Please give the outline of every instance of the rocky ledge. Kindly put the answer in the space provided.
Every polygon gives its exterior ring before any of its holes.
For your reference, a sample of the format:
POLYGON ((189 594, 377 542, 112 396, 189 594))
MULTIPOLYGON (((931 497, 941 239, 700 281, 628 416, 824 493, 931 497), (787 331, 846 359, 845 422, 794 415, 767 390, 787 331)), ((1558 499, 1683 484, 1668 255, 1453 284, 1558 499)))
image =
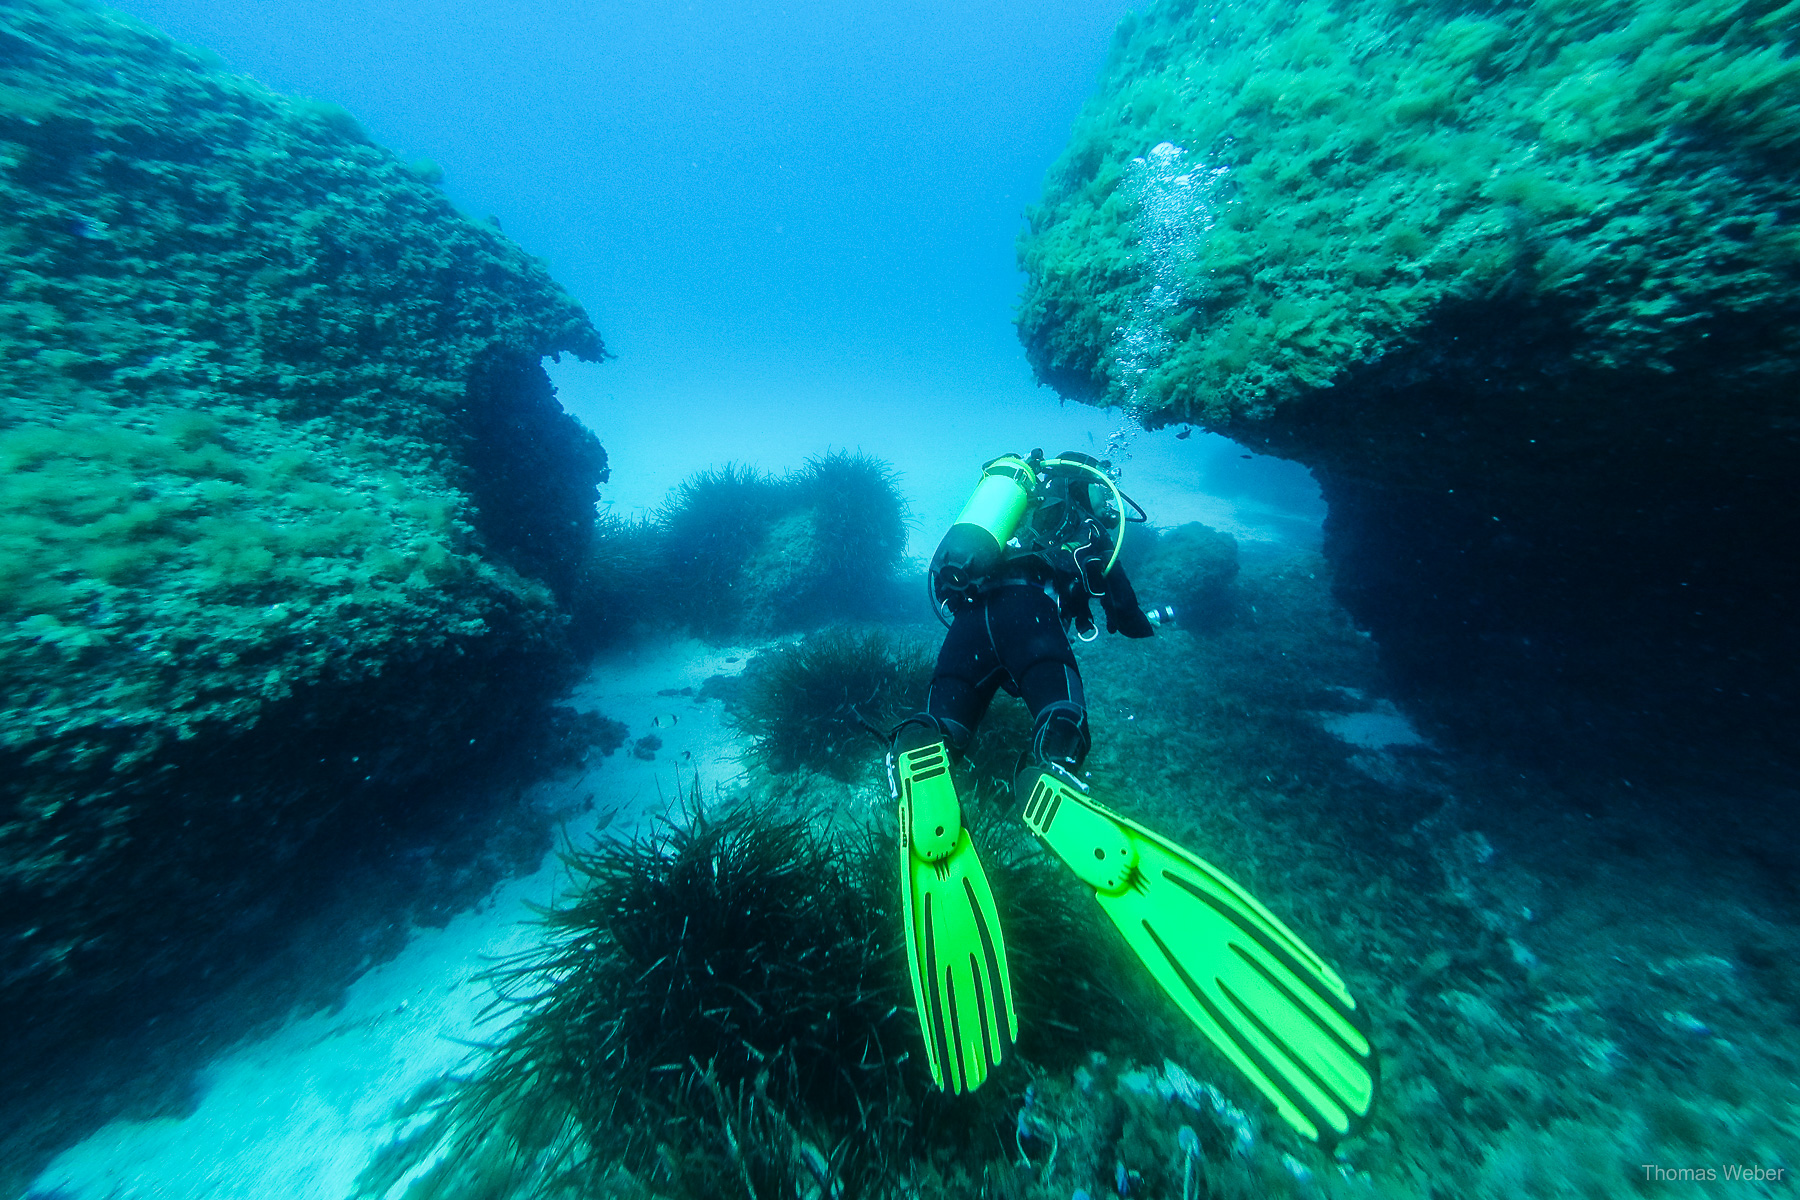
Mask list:
POLYGON ((1072 399, 1127 409, 1149 426, 1194 422, 1312 467, 1332 508, 1326 535, 1342 601, 1379 640, 1389 664, 1469 736, 1505 727, 1522 745, 1558 729, 1557 753, 1610 725, 1633 740, 1647 730, 1750 729, 1778 754, 1800 715, 1800 620, 1800 207, 1795 206, 1800 70, 1788 10, 1755 2, 1394 6, 1353 0, 1327 5, 1162 3, 1120 25, 1110 61, 1020 242, 1028 283, 1018 327, 1039 378, 1072 399))
POLYGON ((0 17, 0 663, 0 1003, 43 1013, 51 1002, 194 967, 195 945, 252 918, 269 882, 339 810, 386 805, 482 756, 567 676, 564 598, 588 549, 605 453, 560 407, 540 364, 543 355, 605 356, 585 314, 535 260, 490 227, 463 219, 436 187, 436 168, 397 160, 336 106, 281 97, 135 22, 84 2, 14 0, 0 17))

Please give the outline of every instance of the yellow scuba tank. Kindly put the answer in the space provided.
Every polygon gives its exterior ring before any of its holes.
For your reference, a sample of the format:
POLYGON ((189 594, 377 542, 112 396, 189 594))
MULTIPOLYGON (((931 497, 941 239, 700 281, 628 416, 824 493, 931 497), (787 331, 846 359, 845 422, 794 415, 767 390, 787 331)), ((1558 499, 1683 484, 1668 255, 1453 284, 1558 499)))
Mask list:
POLYGON ((966 598, 975 582, 998 567, 1007 542, 1014 536, 1028 508, 1038 482, 1036 464, 1042 453, 1035 450, 1030 458, 1007 454, 984 465, 982 479, 938 548, 929 572, 934 601, 940 604, 966 598))
POLYGON ((1015 455, 1006 455, 984 464, 982 479, 953 526, 970 525, 987 532, 992 539, 996 553, 1014 534, 1027 508, 1033 491, 1037 485, 1036 472, 1030 462, 1015 455))

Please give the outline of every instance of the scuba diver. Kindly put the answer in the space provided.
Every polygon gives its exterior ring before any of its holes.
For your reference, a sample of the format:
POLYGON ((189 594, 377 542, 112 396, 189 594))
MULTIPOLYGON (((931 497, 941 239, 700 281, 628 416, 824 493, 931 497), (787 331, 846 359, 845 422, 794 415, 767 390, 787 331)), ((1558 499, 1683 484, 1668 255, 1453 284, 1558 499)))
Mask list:
POLYGON ((1033 715, 1032 736, 1015 776, 1014 795, 1029 829, 1087 885, 1152 975, 1189 1018, 1300 1134, 1329 1147, 1369 1114, 1378 1071, 1364 1016, 1336 973, 1251 895, 1199 857, 1098 803, 1078 773, 1091 742, 1081 679, 1069 636, 1098 637, 1091 601, 1099 601, 1108 631, 1141 638, 1154 633, 1118 560, 1126 525, 1148 518, 1118 487, 1109 464, 1075 452, 1048 459, 1036 451, 994 459, 933 558, 927 577, 934 608, 947 627, 924 710, 906 718, 891 734, 887 776, 899 810, 903 903, 912 985, 934 1083, 952 1093, 976 1089, 1018 1037, 1004 939, 994 899, 960 811, 949 759, 964 752, 997 689, 1023 699, 1033 715))

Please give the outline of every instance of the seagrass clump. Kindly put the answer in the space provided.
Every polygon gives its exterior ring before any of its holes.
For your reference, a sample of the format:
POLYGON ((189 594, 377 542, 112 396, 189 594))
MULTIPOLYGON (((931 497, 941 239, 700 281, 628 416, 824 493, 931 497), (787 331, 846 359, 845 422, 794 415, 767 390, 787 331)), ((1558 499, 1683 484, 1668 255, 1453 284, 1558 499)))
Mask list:
POLYGON ((860 630, 839 626, 819 631, 794 644, 777 646, 758 655, 745 670, 745 682, 733 707, 733 719, 753 740, 753 756, 774 772, 817 771, 848 781, 878 772, 882 743, 870 730, 886 730, 923 705, 932 663, 924 648, 880 630, 860 630))
POLYGON ((695 786, 685 818, 628 841, 606 841, 562 855, 575 884, 566 902, 541 912, 543 944, 495 968, 496 1012, 513 1018, 483 1064, 445 1101, 430 1141, 452 1147, 423 1182, 449 1196, 485 1179, 505 1194, 615 1195, 626 1177, 662 1196, 852 1196, 879 1174, 904 1125, 883 1118, 905 1102, 902 1066, 912 1041, 904 958, 882 880, 889 862, 860 837, 840 845, 829 826, 752 800, 706 809, 695 786))

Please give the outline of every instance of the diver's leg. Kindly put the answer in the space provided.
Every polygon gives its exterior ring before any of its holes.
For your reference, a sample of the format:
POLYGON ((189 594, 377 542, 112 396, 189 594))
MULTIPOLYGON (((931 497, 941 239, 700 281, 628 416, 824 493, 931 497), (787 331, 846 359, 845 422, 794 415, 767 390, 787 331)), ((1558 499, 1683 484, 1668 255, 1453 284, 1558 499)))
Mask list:
POLYGON ((1031 668, 1021 683, 1022 694, 1034 714, 1033 735, 1029 751, 1030 759, 1039 764, 1054 763, 1073 773, 1079 769, 1091 746, 1091 736, 1080 676, 1074 666, 1045 662, 1031 668))
POLYGON ((985 601, 960 613, 954 620, 940 651, 924 710, 907 718, 895 732, 894 748, 901 753, 942 739, 956 755, 966 750, 974 732, 1005 675, 988 630, 985 601))
MULTIPOLYGON (((1025 773, 1052 764, 1073 774, 1085 758, 1091 744, 1083 688, 1076 661, 1053 600, 1039 588, 1022 588, 1003 591, 990 608, 990 624, 996 649, 1016 689, 1034 716, 1032 741, 1020 762, 1025 773)), ((1029 789, 1029 780, 1021 779, 1015 783, 1029 789)))
POLYGON ((981 1084, 1009 1051, 1017 1035, 1017 1016, 1012 1002, 1004 937, 998 911, 970 834, 963 824, 948 752, 965 748, 1004 671, 995 657, 979 607, 959 614, 945 640, 925 710, 906 719, 896 730, 887 762, 890 787, 897 806, 903 913, 910 974, 930 1070, 937 1086, 951 1092, 972 1091, 981 1084))
POLYGON ((1090 746, 1084 695, 1075 659, 1050 596, 1010 588, 990 610, 995 644, 1012 682, 1035 716, 1032 742, 1013 784, 1026 825, 1086 884, 1154 978, 1203 1034, 1272 1104, 1294 1130, 1328 1148, 1367 1120, 1380 1074, 1365 1016, 1335 971, 1241 886, 1189 851, 1099 804, 1077 772, 1090 746))

